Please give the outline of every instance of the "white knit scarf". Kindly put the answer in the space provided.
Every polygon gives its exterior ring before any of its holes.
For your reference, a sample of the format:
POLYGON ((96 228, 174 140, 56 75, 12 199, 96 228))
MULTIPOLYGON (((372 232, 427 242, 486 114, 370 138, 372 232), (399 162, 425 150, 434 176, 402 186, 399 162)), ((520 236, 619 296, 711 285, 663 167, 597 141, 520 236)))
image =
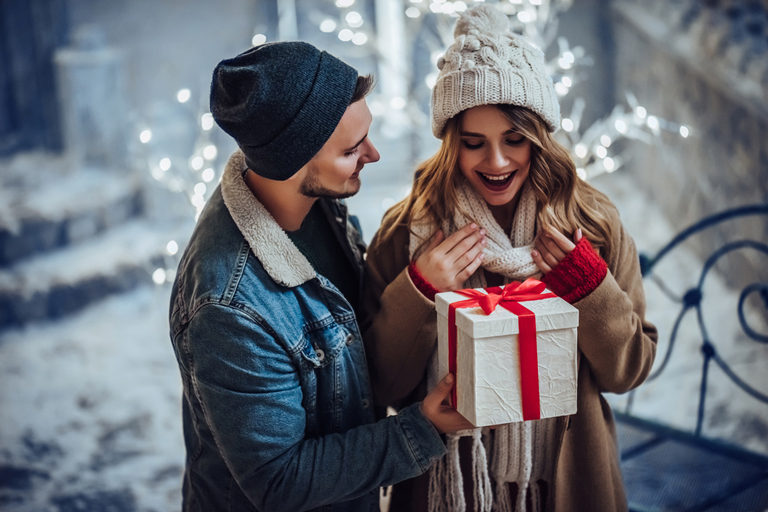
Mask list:
MULTIPOLYGON (((474 485, 474 510, 481 512, 496 510, 501 512, 526 511, 526 499, 529 495, 533 511, 541 511, 539 480, 551 481, 555 435, 554 422, 549 419, 508 424, 496 429, 475 429, 448 434, 447 454, 431 468, 429 480, 429 512, 464 512, 466 508, 462 477, 459 465, 459 437, 472 436, 472 470, 474 485), (513 504, 508 482, 515 482, 518 487, 517 498, 513 504), (496 495, 493 495, 488 468, 496 484, 496 495), (486 455, 491 452, 490 465, 486 455)), ((495 220, 486 202, 466 180, 462 179, 457 191, 457 206, 452 219, 446 219, 440 227, 446 237, 473 221, 486 230, 485 257, 481 266, 491 272, 505 277, 506 282, 513 280, 521 281, 540 272, 530 254, 535 236, 536 198, 527 180, 522 189, 520 201, 513 218, 512 230, 509 237, 495 220)), ((438 227, 425 222, 412 224, 409 247, 411 261, 438 227)), ((483 272, 476 272, 463 284, 463 288, 478 288, 487 286, 483 272)), ((433 354, 428 375, 428 385, 431 390, 438 380, 436 354, 433 354)))

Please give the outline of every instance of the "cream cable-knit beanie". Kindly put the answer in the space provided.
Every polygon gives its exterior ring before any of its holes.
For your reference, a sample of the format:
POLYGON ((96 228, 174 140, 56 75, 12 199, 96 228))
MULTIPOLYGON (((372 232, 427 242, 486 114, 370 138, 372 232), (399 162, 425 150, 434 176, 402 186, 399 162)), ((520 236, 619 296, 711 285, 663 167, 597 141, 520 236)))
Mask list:
POLYGON ((442 139, 444 124, 456 114, 475 106, 491 104, 510 104, 528 108, 541 116, 551 131, 556 131, 560 122, 560 110, 558 100, 551 77, 546 72, 543 52, 529 44, 523 37, 512 32, 506 15, 491 5, 481 4, 461 14, 454 30, 455 41, 438 61, 439 74, 432 92, 432 129, 435 136, 442 139))

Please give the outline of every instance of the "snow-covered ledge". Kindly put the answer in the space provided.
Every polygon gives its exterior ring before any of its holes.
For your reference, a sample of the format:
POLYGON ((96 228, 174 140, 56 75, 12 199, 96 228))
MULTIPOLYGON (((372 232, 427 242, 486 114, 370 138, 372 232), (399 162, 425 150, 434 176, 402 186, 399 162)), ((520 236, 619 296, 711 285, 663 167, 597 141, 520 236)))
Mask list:
POLYGON ((757 20, 753 22, 749 18, 768 17, 766 13, 744 13, 735 18, 727 15, 724 9, 705 7, 696 1, 620 0, 613 4, 614 11, 620 17, 622 22, 630 25, 679 63, 690 68, 711 86, 718 89, 730 99, 768 120, 768 44, 765 40, 765 29, 761 30, 759 36, 749 33, 766 20, 757 20))

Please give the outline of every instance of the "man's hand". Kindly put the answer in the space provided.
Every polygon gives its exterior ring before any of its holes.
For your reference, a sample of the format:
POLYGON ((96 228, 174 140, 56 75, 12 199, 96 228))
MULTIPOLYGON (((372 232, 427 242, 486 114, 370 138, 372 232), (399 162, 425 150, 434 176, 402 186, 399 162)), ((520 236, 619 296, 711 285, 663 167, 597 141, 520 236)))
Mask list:
POLYGON ((542 232, 536 240, 534 245, 536 249, 531 254, 536 264, 543 274, 547 274, 575 248, 575 244, 581 240, 582 236, 580 227, 574 235, 573 242, 560 232, 554 231, 547 233, 542 232))
POLYGON ((436 289, 441 292, 461 289, 462 285, 479 267, 484 257, 483 249, 485 245, 485 230, 471 222, 445 239, 442 230, 437 231, 425 249, 415 262, 415 266, 423 278, 436 289))
POLYGON ((454 381, 453 375, 449 374, 446 375, 421 403, 421 410, 424 415, 433 425, 439 433, 443 433, 476 428, 470 422, 450 406, 445 404, 444 402, 453 387, 454 381))

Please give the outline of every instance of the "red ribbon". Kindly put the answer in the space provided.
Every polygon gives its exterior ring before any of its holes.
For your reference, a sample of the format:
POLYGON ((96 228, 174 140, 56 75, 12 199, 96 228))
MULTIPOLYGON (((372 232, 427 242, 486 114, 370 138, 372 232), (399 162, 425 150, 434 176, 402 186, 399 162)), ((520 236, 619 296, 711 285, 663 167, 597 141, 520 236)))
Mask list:
POLYGON ((553 293, 542 293, 546 286, 541 281, 530 278, 523 282, 513 282, 503 288, 499 287, 486 288, 487 294, 469 288, 454 292, 469 297, 469 300, 460 301, 449 304, 448 320, 449 326, 449 370, 457 379, 451 394, 453 408, 457 407, 457 389, 458 385, 457 364, 457 329, 455 319, 456 309, 480 306, 486 315, 491 314, 499 305, 518 316, 519 328, 518 337, 520 360, 523 416, 523 420, 540 419, 540 407, 536 327, 535 314, 520 304, 521 301, 530 301, 556 297, 553 293))

